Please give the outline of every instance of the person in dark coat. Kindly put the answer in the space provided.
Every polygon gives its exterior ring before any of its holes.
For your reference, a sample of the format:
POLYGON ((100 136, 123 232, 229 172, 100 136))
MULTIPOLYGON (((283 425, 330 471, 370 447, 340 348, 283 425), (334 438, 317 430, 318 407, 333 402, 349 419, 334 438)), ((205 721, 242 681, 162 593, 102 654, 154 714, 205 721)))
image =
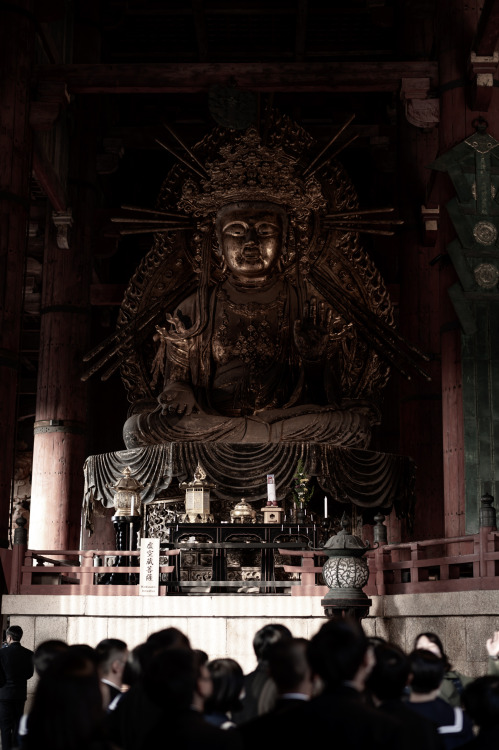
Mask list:
POLYGON ((499 676, 487 675, 478 678, 465 687, 463 693, 463 705, 475 725, 479 728, 478 735, 468 743, 462 746, 462 750, 496 750, 499 746, 499 676))
POLYGON ((234 722, 239 725, 265 712, 274 701, 276 696, 276 690, 273 681, 269 678, 267 658, 269 647, 281 640, 289 640, 293 637, 291 631, 285 626, 279 623, 271 623, 264 626, 255 633, 253 640, 253 647, 257 661, 256 669, 244 676, 244 693, 241 710, 234 712, 232 717, 234 722))
POLYGON ((6 630, 6 641, 0 652, 0 729, 2 750, 8 750, 17 745, 17 736, 20 718, 23 714, 27 693, 27 682, 32 676, 34 672, 33 652, 23 647, 20 642, 24 633, 20 626, 13 625, 6 630))
POLYGON ((328 620, 311 639, 307 653, 312 672, 320 677, 324 685, 322 692, 307 703, 301 717, 303 727, 301 741, 296 747, 306 747, 310 742, 310 733, 307 740, 306 732, 312 727, 325 726, 330 733, 335 747, 346 747, 352 750, 407 750, 406 738, 401 722, 386 714, 382 714, 367 702, 365 692, 366 681, 375 664, 374 650, 360 624, 356 621, 345 618, 328 620))
POLYGON ((376 663, 366 682, 366 686, 374 704, 381 713, 394 717, 402 723, 406 736, 406 746, 412 750, 443 750, 443 743, 439 735, 435 724, 412 710, 404 700, 404 692, 411 676, 409 658, 400 648, 393 644, 387 642, 383 642, 376 645, 374 649, 376 663))
POLYGON ((283 726, 296 726, 307 703, 315 692, 316 682, 307 658, 308 641, 303 638, 294 638, 278 641, 268 651, 268 664, 269 674, 276 686, 277 696, 274 706, 267 712, 252 718, 238 726, 236 731, 240 734, 245 749, 274 750, 276 736, 280 737, 283 726))
POLYGON ((440 691, 446 668, 445 661, 426 649, 416 649, 409 655, 412 678, 408 706, 420 715, 434 722, 441 737, 445 750, 454 750, 473 739, 473 730, 472 723, 468 715, 458 706, 452 706, 439 696, 440 691))

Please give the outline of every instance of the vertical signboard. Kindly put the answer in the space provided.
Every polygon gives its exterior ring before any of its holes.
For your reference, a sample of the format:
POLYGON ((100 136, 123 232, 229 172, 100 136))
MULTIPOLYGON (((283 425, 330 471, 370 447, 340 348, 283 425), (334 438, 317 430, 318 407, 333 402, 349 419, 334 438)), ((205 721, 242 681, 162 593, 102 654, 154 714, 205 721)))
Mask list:
POLYGON ((144 595, 157 596, 159 591, 159 564, 160 542, 159 538, 141 538, 140 555, 140 595, 144 595))

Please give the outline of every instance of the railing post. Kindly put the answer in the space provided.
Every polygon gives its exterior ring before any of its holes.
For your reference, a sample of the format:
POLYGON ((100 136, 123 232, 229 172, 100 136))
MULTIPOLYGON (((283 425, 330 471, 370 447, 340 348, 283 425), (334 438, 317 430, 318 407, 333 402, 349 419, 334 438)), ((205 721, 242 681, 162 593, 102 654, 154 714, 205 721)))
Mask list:
POLYGON ((83 551, 82 555, 80 581, 80 590, 82 595, 88 595, 92 593, 93 587, 93 579, 94 575, 93 566, 93 551, 83 551))
POLYGON ((380 547, 375 550, 374 557, 375 567, 376 571, 375 576, 377 595, 382 596, 386 595, 386 589, 384 569, 384 559, 385 553, 383 548, 380 547))
POLYGON ((14 532, 13 548, 9 592, 11 594, 19 594, 21 582, 21 570, 24 560, 27 547, 27 531, 25 527, 27 522, 23 516, 19 516, 16 520, 17 527, 14 532))
POLYGON ((486 554, 488 551, 488 539, 490 531, 496 528, 496 510, 492 505, 494 498, 488 492, 481 496, 481 503, 479 517, 480 521, 479 542, 479 572, 480 578, 487 577, 493 577, 495 570, 495 562, 486 560, 486 554))

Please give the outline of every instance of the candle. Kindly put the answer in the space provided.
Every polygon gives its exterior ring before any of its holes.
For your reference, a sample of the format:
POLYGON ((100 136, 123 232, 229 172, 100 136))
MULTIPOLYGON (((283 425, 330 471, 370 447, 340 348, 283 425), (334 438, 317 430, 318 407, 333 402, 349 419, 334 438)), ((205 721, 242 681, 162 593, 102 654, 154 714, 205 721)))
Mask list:
POLYGON ((267 491, 268 495, 267 506, 277 506, 276 491, 274 477, 274 475, 267 475, 267 491))
POLYGON ((324 517, 326 520, 328 516, 327 507, 327 496, 325 496, 324 499, 324 517))

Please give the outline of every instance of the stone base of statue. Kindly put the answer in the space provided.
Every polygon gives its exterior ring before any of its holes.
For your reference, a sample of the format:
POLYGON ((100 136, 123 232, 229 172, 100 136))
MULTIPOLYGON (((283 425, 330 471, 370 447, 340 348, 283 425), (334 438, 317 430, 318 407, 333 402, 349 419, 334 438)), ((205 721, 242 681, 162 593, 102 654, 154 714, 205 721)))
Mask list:
POLYGON ((274 474, 277 500, 291 495, 293 475, 299 460, 303 461, 309 476, 314 478, 322 490, 340 503, 353 504, 361 508, 382 510, 388 514, 394 506, 398 517, 410 517, 413 504, 415 465, 408 457, 354 448, 348 449, 320 443, 243 444, 233 443, 173 442, 92 456, 85 461, 85 495, 84 500, 87 528, 91 528, 91 518, 95 501, 108 508, 113 506, 113 491, 109 488, 127 465, 133 476, 143 485, 142 502, 146 505, 191 478, 198 464, 202 465, 209 479, 216 487, 215 496, 232 507, 243 497, 257 510, 267 501, 267 474, 274 474))

